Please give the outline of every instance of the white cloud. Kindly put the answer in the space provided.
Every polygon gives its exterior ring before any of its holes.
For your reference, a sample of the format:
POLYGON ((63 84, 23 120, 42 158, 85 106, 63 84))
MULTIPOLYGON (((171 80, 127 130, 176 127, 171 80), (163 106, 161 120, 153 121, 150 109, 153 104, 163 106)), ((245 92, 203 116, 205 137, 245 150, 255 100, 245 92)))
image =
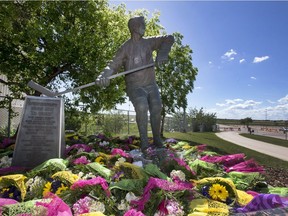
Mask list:
POLYGON ((254 57, 253 63, 260 63, 261 62, 269 59, 269 56, 263 56, 261 57, 254 57))
POLYGON ((227 105, 228 104, 222 103, 216 103, 216 107, 217 106, 223 107, 227 105))
POLYGON ((267 118, 269 120, 287 120, 288 112, 288 93, 287 95, 274 102, 268 99, 264 102, 251 99, 250 100, 236 99, 227 99, 223 102, 217 103, 215 108, 206 110, 209 112, 214 111, 212 112, 217 114, 217 118, 236 119, 240 119, 250 117, 253 119, 259 119, 263 120, 267 118), (264 105, 269 103, 269 107, 264 105))
POLYGON ((213 64, 212 61, 209 61, 208 63, 209 65, 213 64))
POLYGON ((278 102, 281 104, 288 104, 288 95, 287 95, 284 97, 279 99, 278 102))
POLYGON ((256 80, 256 77, 251 76, 250 78, 254 80, 256 80))
POLYGON ((234 60, 234 56, 238 54, 237 53, 235 50, 231 49, 225 53, 221 58, 226 60, 230 61, 234 60))
POLYGON ((277 103, 273 101, 272 101, 268 99, 267 98, 267 102, 273 104, 277 103))
POLYGON ((200 90, 204 88, 200 86, 198 86, 194 88, 196 89, 194 90, 200 90))
POLYGON ((240 60, 239 61, 240 64, 246 61, 245 59, 242 59, 240 60))
POLYGON ((263 102, 259 102, 252 100, 247 100, 242 103, 239 103, 231 106, 228 108, 232 110, 239 109, 243 109, 247 110, 248 109, 252 109, 258 105, 262 103, 263 102))

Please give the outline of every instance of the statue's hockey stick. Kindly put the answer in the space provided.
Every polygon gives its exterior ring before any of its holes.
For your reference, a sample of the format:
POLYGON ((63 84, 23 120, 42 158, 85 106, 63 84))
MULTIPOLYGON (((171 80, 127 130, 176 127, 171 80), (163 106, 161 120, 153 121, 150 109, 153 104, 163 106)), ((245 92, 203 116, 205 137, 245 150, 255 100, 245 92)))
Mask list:
MULTIPOLYGON (((46 88, 31 80, 28 82, 28 86, 41 93, 49 97, 54 97, 58 96, 71 92, 85 88, 98 84, 97 81, 80 86, 72 89, 68 89, 64 91, 60 92, 54 92, 46 88)), ((110 76, 108 79, 112 79, 117 77, 135 72, 154 66, 154 62, 150 64, 146 65, 136 68, 126 71, 116 74, 110 76)))

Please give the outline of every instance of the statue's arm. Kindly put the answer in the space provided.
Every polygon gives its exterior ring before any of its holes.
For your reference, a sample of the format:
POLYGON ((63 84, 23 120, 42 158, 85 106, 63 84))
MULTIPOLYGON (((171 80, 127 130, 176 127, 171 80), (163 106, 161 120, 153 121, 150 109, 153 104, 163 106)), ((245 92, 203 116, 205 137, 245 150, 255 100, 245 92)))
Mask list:
POLYGON ((101 86, 107 86, 110 84, 110 80, 107 78, 109 77, 115 73, 117 73, 123 65, 125 57, 125 44, 121 46, 113 58, 104 69, 97 78, 96 81, 97 84, 101 86))
POLYGON ((155 42, 154 47, 153 49, 157 51, 157 55, 156 60, 157 64, 161 64, 166 62, 168 59, 168 55, 174 42, 174 37, 171 35, 166 35, 164 36, 159 36, 155 37, 154 44, 155 42))
POLYGON ((116 53, 112 60, 113 61, 110 61, 102 73, 107 77, 108 77, 114 74, 115 73, 119 72, 119 71, 123 65, 125 57, 125 53, 126 53, 125 45, 126 44, 122 45, 116 53))

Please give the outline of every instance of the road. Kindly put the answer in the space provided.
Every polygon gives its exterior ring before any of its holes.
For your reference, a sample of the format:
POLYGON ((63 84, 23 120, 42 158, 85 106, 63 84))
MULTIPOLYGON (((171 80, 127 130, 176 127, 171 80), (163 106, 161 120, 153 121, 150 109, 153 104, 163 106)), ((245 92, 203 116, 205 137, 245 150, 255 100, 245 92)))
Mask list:
POLYGON ((233 143, 256 151, 273 157, 278 158, 285 161, 288 161, 288 147, 284 147, 275 145, 268 143, 263 142, 241 136, 238 132, 234 131, 226 131, 222 132, 216 133, 217 136, 222 139, 233 143))

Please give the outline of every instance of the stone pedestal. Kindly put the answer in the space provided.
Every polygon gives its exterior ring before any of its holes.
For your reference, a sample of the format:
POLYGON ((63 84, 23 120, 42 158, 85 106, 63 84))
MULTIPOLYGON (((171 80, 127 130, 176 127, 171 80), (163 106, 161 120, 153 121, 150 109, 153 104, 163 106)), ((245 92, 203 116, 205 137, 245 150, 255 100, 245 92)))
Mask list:
POLYGON ((25 100, 22 118, 21 120, 12 161, 12 166, 18 166, 28 168, 33 168, 49 159, 56 158, 61 158, 63 155, 65 150, 64 111, 64 104, 62 98, 37 97, 31 96, 27 96, 25 100))

